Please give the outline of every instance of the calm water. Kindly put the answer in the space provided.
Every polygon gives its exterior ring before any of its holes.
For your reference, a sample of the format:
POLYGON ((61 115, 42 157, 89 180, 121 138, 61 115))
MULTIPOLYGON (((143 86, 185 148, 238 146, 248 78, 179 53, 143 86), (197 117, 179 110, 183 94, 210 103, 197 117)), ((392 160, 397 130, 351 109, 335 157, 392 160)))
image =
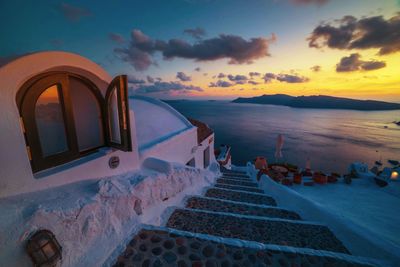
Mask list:
POLYGON ((224 101, 179 101, 179 102, 168 103, 186 116, 200 120, 206 123, 214 129, 216 137, 216 147, 220 144, 232 144, 232 160, 234 164, 242 165, 259 155, 266 156, 269 162, 275 162, 274 155, 277 135, 280 133, 284 135, 285 141, 283 148, 284 160, 304 168, 307 158, 311 158, 311 168, 315 170, 345 172, 349 163, 356 161, 366 162, 371 166, 375 161, 381 159, 386 164, 387 159, 400 160, 400 127, 391 122, 400 120, 400 111, 360 111, 338 110, 300 109, 280 106, 249 104, 237 104, 224 101))

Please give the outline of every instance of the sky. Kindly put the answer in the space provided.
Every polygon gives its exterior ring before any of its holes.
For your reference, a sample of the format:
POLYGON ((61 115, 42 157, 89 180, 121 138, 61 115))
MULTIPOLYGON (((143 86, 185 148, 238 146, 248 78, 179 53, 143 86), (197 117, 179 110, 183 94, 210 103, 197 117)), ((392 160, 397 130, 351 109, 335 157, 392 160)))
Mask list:
POLYGON ((167 0, 161 0, 63 1, 45 0, 39 1, 0 1, 0 65, 22 55, 39 51, 58 50, 76 53, 88 58, 99 64, 112 75, 128 74, 131 92, 166 99, 230 99, 268 94, 311 95, 327 95, 360 99, 374 99, 400 103, 400 0, 167 0))

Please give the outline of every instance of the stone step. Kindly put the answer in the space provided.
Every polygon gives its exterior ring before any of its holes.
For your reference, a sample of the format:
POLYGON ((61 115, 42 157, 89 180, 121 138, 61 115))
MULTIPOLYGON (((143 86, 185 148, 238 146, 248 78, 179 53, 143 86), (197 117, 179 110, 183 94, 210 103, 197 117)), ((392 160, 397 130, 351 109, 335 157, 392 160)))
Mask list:
POLYGON ((236 266, 308 266, 312 267, 323 266, 345 266, 364 267, 379 266, 378 262, 363 258, 329 252, 329 253, 322 252, 312 253, 284 247, 272 246, 262 246, 258 243, 250 242, 245 243, 240 240, 217 238, 206 235, 199 235, 192 233, 170 229, 163 227, 149 227, 149 229, 143 229, 139 231, 127 245, 125 249, 115 262, 114 267, 131 266, 176 266, 180 267, 201 266, 219 266, 223 267, 236 266))
POLYGON ((246 174, 234 173, 223 173, 223 176, 230 176, 237 177, 248 178, 250 177, 246 174))
POLYGON ((218 212, 233 213, 246 215, 257 216, 286 219, 293 220, 301 220, 300 216, 294 212, 282 209, 270 207, 262 207, 255 205, 250 205, 241 203, 237 203, 216 199, 200 197, 192 197, 187 200, 186 208, 188 208, 218 212))
POLYGON ((214 185, 215 187, 220 188, 235 190, 251 192, 259 193, 263 193, 265 192, 261 189, 252 187, 240 186, 225 184, 220 184, 218 183, 214 185))
POLYGON ((236 216, 226 213, 221 213, 188 209, 177 209, 171 215, 167 223, 166 227, 197 233, 254 241, 266 244, 272 244, 329 251, 349 254, 349 252, 344 246, 326 226, 298 221, 293 221, 278 219, 269 219, 241 216, 236 216))
POLYGON ((251 178, 247 177, 242 177, 230 176, 226 176, 224 175, 218 178, 229 179, 243 181, 254 181, 251 178))
POLYGON ((221 170, 221 172, 226 173, 235 173, 242 174, 246 174, 246 172, 245 171, 233 170, 232 170, 225 169, 221 170))
POLYGON ((230 200, 240 202, 265 205, 272 206, 276 206, 276 202, 272 197, 262 194, 254 193, 239 191, 230 190, 215 188, 210 188, 206 191, 205 196, 208 197, 230 200))
POLYGON ((225 184, 236 185, 252 187, 258 187, 258 184, 254 182, 248 181, 243 181, 231 179, 218 178, 217 181, 218 183, 225 184))

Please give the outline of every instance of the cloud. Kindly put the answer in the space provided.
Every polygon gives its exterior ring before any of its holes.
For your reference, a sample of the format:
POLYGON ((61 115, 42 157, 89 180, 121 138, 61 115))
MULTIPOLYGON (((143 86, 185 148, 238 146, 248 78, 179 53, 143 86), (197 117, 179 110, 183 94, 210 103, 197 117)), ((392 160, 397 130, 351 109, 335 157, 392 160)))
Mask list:
POLYGON ((234 85, 234 84, 227 81, 219 80, 216 82, 211 82, 209 85, 209 87, 230 87, 234 85))
POLYGON ((247 81, 248 80, 247 76, 243 75, 232 75, 230 74, 227 76, 230 81, 238 83, 247 81))
POLYGON ((339 72, 344 72, 361 71, 359 70, 367 71, 374 70, 382 68, 386 66, 386 63, 382 61, 365 61, 361 60, 361 55, 357 53, 354 53, 347 57, 343 57, 340 61, 336 66, 336 71, 339 72))
POLYGON ((177 78, 181 81, 185 82, 187 81, 191 81, 191 77, 182 72, 178 72, 176 76, 176 78, 177 78))
POLYGON ((252 80, 254 78, 252 77, 257 77, 261 75, 261 73, 257 72, 249 72, 249 76, 250 76, 252 80))
POLYGON ((71 5, 66 3, 61 3, 61 4, 58 8, 58 9, 63 15, 66 19, 72 22, 77 22, 84 17, 90 16, 92 15, 90 11, 88 9, 71 5))
POLYGON ((199 27, 197 27, 193 29, 186 29, 185 28, 184 33, 189 35, 196 39, 200 39, 206 35, 206 33, 204 29, 199 27))
POLYGON ((131 40, 129 46, 126 48, 115 48, 114 51, 120 59, 126 62, 131 64, 136 70, 141 71, 148 69, 150 65, 155 64, 150 56, 156 51, 156 45, 154 41, 149 38, 149 37, 138 30, 133 30, 131 34, 131 40))
POLYGON ((201 71, 201 68, 200 67, 196 67, 194 70, 194 71, 199 72, 201 71))
POLYGON ((341 19, 335 21, 335 24, 331 23, 323 23, 315 28, 307 40, 309 41, 309 47, 320 48, 326 47, 345 50, 358 49, 368 49, 375 48, 379 49, 379 54, 382 55, 393 53, 400 51, 400 12, 397 15, 387 20, 381 16, 368 17, 360 19, 357 19, 352 16, 345 16, 341 19))
POLYGON ((114 51, 120 59, 131 64, 137 70, 145 70, 151 65, 155 63, 152 57, 156 52, 160 52, 163 56, 164 60, 169 60, 177 58, 191 59, 197 61, 212 61, 222 59, 228 59, 230 64, 250 64, 255 60, 264 57, 269 56, 269 44, 275 41, 275 34, 270 39, 261 37, 247 40, 239 36, 222 34, 213 38, 200 40, 192 44, 180 39, 171 39, 167 41, 159 40, 153 40, 139 30, 133 30, 131 34, 131 39, 128 46, 123 48, 115 48, 114 51))
POLYGON ((248 83, 254 85, 258 85, 259 83, 255 81, 249 80, 248 83))
POLYGON ((201 92, 204 90, 201 88, 196 86, 190 85, 186 85, 179 82, 156 82, 153 84, 148 85, 144 85, 137 87, 134 91, 135 93, 139 93, 143 94, 152 93, 168 92, 175 91, 186 91, 184 92, 195 91, 201 92))
POLYGON ((281 82, 292 83, 301 83, 308 82, 309 80, 308 78, 301 76, 290 74, 280 74, 278 75, 277 75, 276 79, 281 82))
POLYGON ((313 72, 319 72, 321 70, 321 66, 317 65, 313 66, 310 68, 313 72))
POLYGON ((266 73, 263 78, 265 83, 268 83, 272 81, 272 80, 276 80, 281 82, 292 83, 301 83, 308 82, 309 80, 309 78, 293 73, 294 74, 282 74, 266 73))
POLYGON ((326 3, 330 1, 328 0, 290 0, 290 2, 296 5, 309 5, 311 4, 319 6, 326 4, 326 3))
POLYGON ((272 73, 266 73, 263 77, 265 83, 269 83, 270 82, 277 77, 276 76, 276 75, 272 73))
POLYGON ((145 80, 141 79, 138 78, 132 75, 129 75, 128 78, 128 83, 131 84, 144 84, 145 82, 145 80))
POLYGON ((125 42, 125 38, 121 35, 116 33, 109 33, 109 38, 113 41, 117 43, 120 43, 121 44, 125 42))
POLYGON ((155 81, 156 80, 152 77, 148 75, 147 77, 146 75, 146 79, 148 83, 154 83, 155 81))

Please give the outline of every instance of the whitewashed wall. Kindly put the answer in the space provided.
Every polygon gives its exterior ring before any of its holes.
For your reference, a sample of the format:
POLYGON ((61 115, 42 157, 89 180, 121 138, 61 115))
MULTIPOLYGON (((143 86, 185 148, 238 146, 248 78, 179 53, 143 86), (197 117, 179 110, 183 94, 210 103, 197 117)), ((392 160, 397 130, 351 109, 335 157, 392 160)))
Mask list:
MULTIPOLYGON (((100 66, 85 58, 74 54, 62 52, 42 52, 25 56, 11 62, 0 68, 0 197, 4 197, 22 193, 35 191, 78 181, 120 174, 138 167, 138 150, 136 149, 132 152, 110 151, 98 155, 99 157, 73 167, 62 169, 55 173, 44 175, 39 179, 34 177, 31 168, 26 150, 24 137, 19 122, 19 113, 16 101, 16 95, 21 86, 29 79, 41 73, 58 70, 69 71, 87 77, 98 86, 100 90, 104 93, 111 78, 100 66), (108 165, 109 158, 115 155, 120 156, 120 167, 111 170, 108 165)), ((137 147, 135 136, 135 131, 133 131, 133 149, 137 147)), ((131 112, 131 125, 135 125, 133 112, 131 112)))

